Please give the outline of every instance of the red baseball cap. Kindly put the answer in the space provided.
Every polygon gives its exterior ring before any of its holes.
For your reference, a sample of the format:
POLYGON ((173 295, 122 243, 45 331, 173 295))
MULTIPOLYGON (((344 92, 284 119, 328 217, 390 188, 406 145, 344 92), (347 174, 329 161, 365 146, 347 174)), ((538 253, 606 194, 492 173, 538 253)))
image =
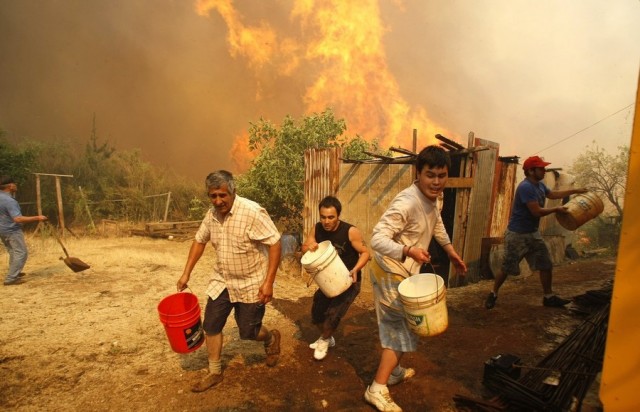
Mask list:
POLYGON ((546 162, 541 158, 538 156, 533 156, 528 158, 524 161, 523 168, 525 171, 529 169, 539 167, 539 168, 543 168, 551 164, 550 162, 546 162))

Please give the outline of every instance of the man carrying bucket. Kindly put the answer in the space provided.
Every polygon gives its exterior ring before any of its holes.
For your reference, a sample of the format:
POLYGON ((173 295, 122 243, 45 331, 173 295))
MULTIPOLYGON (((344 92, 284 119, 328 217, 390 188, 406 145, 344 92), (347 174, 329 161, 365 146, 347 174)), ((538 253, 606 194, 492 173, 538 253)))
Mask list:
POLYGON ((208 175, 206 179, 207 194, 213 206, 206 214, 191 246, 183 273, 177 283, 178 292, 185 289, 193 269, 203 253, 207 242, 211 242, 217 256, 206 292, 208 297, 203 324, 208 355, 209 373, 191 389, 195 392, 201 392, 223 381, 221 358, 223 342, 222 330, 232 309, 239 330, 240 338, 264 342, 267 366, 272 367, 276 365, 280 352, 280 332, 274 329, 270 331, 261 323, 265 313, 265 305, 272 300, 274 282, 281 254, 280 235, 266 210, 253 201, 236 195, 235 184, 230 172, 219 170, 208 175))
POLYGON ((369 260, 369 253, 359 229, 352 225, 339 219, 341 211, 341 203, 336 197, 327 196, 319 204, 319 210, 320 220, 308 235, 301 248, 302 252, 313 251, 317 250, 319 242, 330 241, 348 270, 353 283, 343 292, 334 297, 327 297, 319 288, 314 295, 311 311, 312 321, 318 328, 321 335, 315 342, 308 346, 314 350, 314 359, 321 360, 326 357, 329 347, 335 346, 334 332, 350 306, 360 292, 361 270, 369 260))
POLYGON ((400 367, 400 362, 404 353, 416 351, 418 339, 406 322, 398 291, 399 284, 405 277, 419 273, 421 265, 430 261, 428 248, 433 236, 442 247, 460 275, 464 275, 467 270, 466 265, 454 249, 445 228, 437 206, 438 199, 445 187, 450 166, 449 154, 441 147, 434 145, 425 148, 418 154, 415 165, 417 177, 413 184, 398 194, 393 200, 373 230, 371 245, 375 255, 370 265, 370 270, 382 352, 379 365, 372 384, 366 388, 364 399, 381 411, 401 411, 400 407, 394 402, 389 393, 388 386, 400 383, 415 375, 414 369, 400 367))
POLYGON ((498 296, 499 289, 505 280, 508 274, 520 275, 519 264, 524 257, 532 270, 539 270, 543 293, 543 305, 547 307, 562 307, 571 301, 561 298, 554 294, 552 290, 552 263, 548 249, 538 229, 541 217, 554 213, 567 213, 567 206, 544 208, 546 198, 551 199, 562 199, 574 194, 586 193, 588 189, 580 188, 558 191, 551 191, 542 181, 549 163, 537 156, 526 158, 523 166, 525 177, 516 189, 510 218, 504 238, 504 258, 500 273, 495 275, 493 290, 488 295, 485 301, 485 307, 490 310, 495 306, 498 296))

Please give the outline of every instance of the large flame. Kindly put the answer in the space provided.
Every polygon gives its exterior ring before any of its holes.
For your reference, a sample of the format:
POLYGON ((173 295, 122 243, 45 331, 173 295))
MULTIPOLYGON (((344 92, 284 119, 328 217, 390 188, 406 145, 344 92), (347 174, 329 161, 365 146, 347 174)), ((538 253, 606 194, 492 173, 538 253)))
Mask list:
MULTIPOLYGON (((259 87, 261 70, 268 65, 284 76, 308 76, 311 67, 317 73, 312 83, 307 86, 303 99, 305 113, 322 112, 328 107, 332 108, 337 117, 345 118, 349 135, 357 134, 368 140, 377 139, 382 147, 397 146, 410 147, 413 129, 418 129, 421 145, 430 143, 436 133, 450 135, 445 128, 429 120, 426 110, 421 107, 411 107, 401 95, 398 83, 389 69, 383 43, 385 30, 377 0, 295 0, 290 14, 291 22, 299 22, 300 34, 291 37, 279 36, 277 30, 266 21, 262 21, 253 26, 247 26, 231 0, 197 0, 196 9, 199 14, 207 17, 213 9, 221 16, 228 28, 228 42, 231 56, 241 56, 254 71, 259 87)), ((239 150, 242 145, 236 141, 233 150, 239 150)), ((234 153, 234 158, 241 159, 241 153, 234 153)))
POLYGON ((233 164, 236 170, 241 172, 249 169, 253 160, 258 155, 254 152, 251 152, 249 148, 249 136, 246 130, 235 136, 230 152, 230 156, 233 164))

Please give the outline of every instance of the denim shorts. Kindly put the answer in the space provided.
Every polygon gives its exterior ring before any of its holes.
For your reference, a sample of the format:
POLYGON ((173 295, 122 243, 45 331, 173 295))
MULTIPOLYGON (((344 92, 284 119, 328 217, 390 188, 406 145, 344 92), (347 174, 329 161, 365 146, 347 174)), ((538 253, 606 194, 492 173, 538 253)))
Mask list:
POLYGON ((418 338, 416 334, 410 329, 404 315, 402 304, 399 297, 398 286, 404 278, 397 274, 385 272, 375 257, 370 263, 370 276, 374 297, 374 303, 379 331, 379 337, 382 348, 389 349, 399 352, 413 352, 417 350, 418 338))
POLYGON ((541 270, 551 270, 553 266, 548 249, 539 231, 528 233, 518 233, 507 230, 505 234, 504 260, 502 266, 503 273, 509 275, 520 275, 520 269, 519 265, 523 258, 526 260, 529 266, 532 271, 541 270))
POLYGON ((209 297, 206 305, 203 326, 204 331, 208 335, 216 335, 222 332, 228 317, 232 309, 234 309, 234 315, 239 331, 240 338, 246 340, 255 340, 261 328, 263 319, 265 312, 265 305, 258 302, 254 303, 231 302, 229 298, 229 294, 227 289, 226 289, 214 300, 209 297))

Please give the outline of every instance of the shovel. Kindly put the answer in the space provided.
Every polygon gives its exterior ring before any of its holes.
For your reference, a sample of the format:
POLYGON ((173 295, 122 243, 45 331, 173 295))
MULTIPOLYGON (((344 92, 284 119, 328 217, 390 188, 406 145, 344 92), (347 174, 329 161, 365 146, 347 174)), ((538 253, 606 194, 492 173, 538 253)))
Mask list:
POLYGON ((90 268, 90 266, 81 260, 75 257, 70 257, 64 245, 58 235, 55 228, 49 225, 51 228, 55 238, 62 248, 66 257, 64 258, 60 258, 70 269, 77 273, 85 270, 90 268))

